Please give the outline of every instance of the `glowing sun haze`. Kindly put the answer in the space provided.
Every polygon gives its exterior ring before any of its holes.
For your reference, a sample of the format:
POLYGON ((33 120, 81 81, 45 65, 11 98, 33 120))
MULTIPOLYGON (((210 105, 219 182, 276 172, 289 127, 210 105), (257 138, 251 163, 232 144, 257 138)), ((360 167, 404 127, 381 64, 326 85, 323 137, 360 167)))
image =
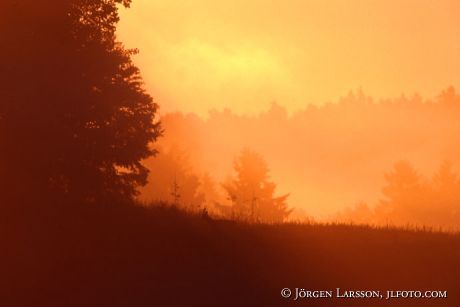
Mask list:
POLYGON ((135 59, 142 71, 148 89, 162 107, 162 113, 177 110, 205 115, 209 109, 230 108, 238 113, 253 113, 267 109, 273 100, 292 111, 303 108, 309 103, 322 103, 335 100, 352 89, 362 87, 365 92, 376 97, 391 97, 417 92, 426 97, 431 97, 450 84, 460 89, 460 1, 456 0, 355 0, 308 1, 304 0, 242 0, 224 1, 206 0, 178 1, 134 0, 130 10, 121 10, 121 20, 118 31, 119 39, 129 47, 140 48, 140 53, 135 59))

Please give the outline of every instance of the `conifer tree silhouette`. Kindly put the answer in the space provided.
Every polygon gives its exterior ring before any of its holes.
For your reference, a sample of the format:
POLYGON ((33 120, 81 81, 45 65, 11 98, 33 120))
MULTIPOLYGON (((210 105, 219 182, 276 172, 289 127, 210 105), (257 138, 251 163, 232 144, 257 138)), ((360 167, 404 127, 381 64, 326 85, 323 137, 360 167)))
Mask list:
POLYGON ((136 194, 136 187, 145 184, 148 171, 140 161, 156 153, 149 145, 161 135, 161 127, 155 117, 158 106, 154 103, 151 96, 145 92, 139 70, 132 62, 131 57, 137 51, 125 49, 115 36, 116 25, 119 19, 117 4, 129 5, 131 0, 73 0, 21 1, 3 0, 0 7, 1 65, 0 83, 2 87, 0 94, 0 194, 10 200, 42 198, 94 203, 100 201, 131 201, 136 194))

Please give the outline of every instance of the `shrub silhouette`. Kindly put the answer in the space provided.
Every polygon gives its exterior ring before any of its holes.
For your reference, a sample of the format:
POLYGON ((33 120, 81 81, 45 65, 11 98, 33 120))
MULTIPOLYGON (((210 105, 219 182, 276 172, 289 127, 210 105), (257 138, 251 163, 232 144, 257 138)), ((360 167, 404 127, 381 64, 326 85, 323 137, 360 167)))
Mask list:
POLYGON ((148 178, 148 184, 141 189, 140 199, 149 202, 155 201, 164 202, 169 202, 174 205, 183 209, 194 211, 198 210, 203 204, 205 200, 204 194, 200 189, 201 181, 199 176, 194 172, 186 153, 175 147, 167 150, 159 147, 159 154, 154 158, 149 160, 145 163, 148 168, 152 170, 148 178))

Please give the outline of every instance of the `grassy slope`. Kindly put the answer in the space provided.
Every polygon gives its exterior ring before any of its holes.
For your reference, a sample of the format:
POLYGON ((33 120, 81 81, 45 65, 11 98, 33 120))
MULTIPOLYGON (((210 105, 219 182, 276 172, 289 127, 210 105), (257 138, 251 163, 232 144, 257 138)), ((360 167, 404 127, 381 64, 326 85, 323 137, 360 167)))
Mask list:
POLYGON ((324 306, 372 306, 376 305, 407 306, 460 306, 460 235, 454 235, 394 230, 375 230, 364 227, 304 225, 248 225, 186 216, 170 209, 147 209, 122 207, 74 209, 62 207, 58 210, 48 210, 41 208, 27 214, 3 215, 0 220, 1 271, 0 280, 0 306, 198 306, 290 306, 295 305, 324 306), (326 290, 338 287, 344 289, 449 290, 449 298, 442 300, 401 300, 393 302, 373 300, 311 300, 300 303, 281 299, 279 292, 284 287, 326 290))

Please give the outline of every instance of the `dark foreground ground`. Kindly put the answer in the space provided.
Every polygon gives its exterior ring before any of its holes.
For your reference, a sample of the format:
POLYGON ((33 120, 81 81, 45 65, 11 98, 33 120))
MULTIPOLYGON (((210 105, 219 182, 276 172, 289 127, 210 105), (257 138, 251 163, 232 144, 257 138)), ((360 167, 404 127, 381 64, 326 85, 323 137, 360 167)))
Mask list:
POLYGON ((370 228, 343 226, 293 225, 268 226, 264 225, 248 225, 188 216, 171 209, 147 209, 125 207, 71 208, 62 205, 54 208, 16 209, 16 213, 1 214, 0 222, 0 307, 26 306, 43 307, 92 306, 146 306, 373 306, 460 306, 460 235, 392 230, 374 230, 370 228), (311 290, 380 290, 386 297, 386 290, 448 290, 448 299, 306 299, 295 301, 281 298, 280 290, 287 287, 311 290))

